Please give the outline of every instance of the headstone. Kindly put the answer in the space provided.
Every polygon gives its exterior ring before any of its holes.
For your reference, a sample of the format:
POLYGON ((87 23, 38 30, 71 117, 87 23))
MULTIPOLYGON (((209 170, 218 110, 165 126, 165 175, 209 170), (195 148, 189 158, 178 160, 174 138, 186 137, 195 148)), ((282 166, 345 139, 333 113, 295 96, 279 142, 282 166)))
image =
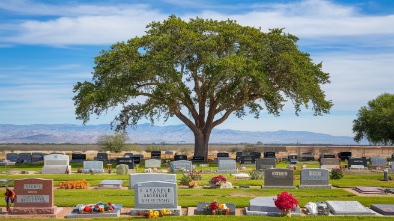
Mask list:
POLYGON ((128 165, 128 169, 134 169, 134 159, 132 158, 122 157, 124 158, 117 158, 116 161, 116 165, 124 164, 128 165))
POLYGON ((128 165, 124 164, 121 164, 116 166, 116 171, 117 175, 125 175, 129 173, 129 169, 128 165))
POLYGON ((143 155, 137 154, 132 157, 134 162, 134 164, 140 164, 142 160, 143 159, 144 159, 143 155))
POLYGON ((379 187, 371 187, 361 186, 357 186, 352 189, 355 190, 357 192, 365 194, 384 194, 384 189, 379 187))
POLYGON ((387 159, 383 157, 371 157, 370 160, 371 166, 378 166, 376 165, 383 166, 387 166, 387 159))
POLYGON ((257 159, 261 158, 262 155, 261 152, 251 152, 250 155, 254 156, 255 159, 257 159))
POLYGON ((255 162, 255 157, 252 155, 244 156, 246 155, 240 157, 240 163, 243 164, 255 164, 256 160, 255 162))
POLYGON ((98 186, 99 189, 105 189, 103 188, 114 189, 120 189, 122 186, 122 182, 124 181, 120 180, 102 180, 100 184, 98 186))
MULTIPOLYGON (((194 212, 194 215, 212 215, 211 210, 205 208, 211 204, 207 202, 199 202, 197 206, 197 208, 194 212)), ((235 204, 231 203, 219 202, 220 203, 224 203, 229 210, 228 216, 229 215, 235 215, 236 208, 235 204)), ((225 215, 225 211, 218 211, 217 215, 225 215)))
POLYGON ((32 162, 39 162, 44 160, 43 156, 44 157, 43 153, 39 152, 33 152, 32 155, 32 162))
POLYGON ((108 154, 103 152, 99 152, 95 158, 95 160, 100 161, 108 161, 108 154))
POLYGON ((151 154, 151 159, 161 159, 161 151, 152 151, 151 154))
POLYGON ((302 169, 300 173, 300 183, 299 187, 300 189, 311 188, 332 188, 332 185, 329 184, 329 171, 326 169, 310 168, 312 169, 302 169))
POLYGON ((393 216, 394 214, 394 204, 371 204, 370 208, 376 212, 385 216, 393 216))
POLYGON ((300 156, 301 161, 314 161, 314 156, 312 154, 308 153, 302 153, 300 156))
POLYGON ((241 161, 241 157, 245 155, 244 154, 243 152, 236 152, 236 162, 240 162, 241 161))
POLYGON ((334 168, 339 168, 339 160, 334 158, 322 158, 320 161, 320 168, 323 169, 328 169, 330 170, 334 168))
POLYGON ((159 159, 147 159, 149 160, 145 160, 145 168, 160 168, 161 166, 161 160, 159 159))
POLYGON ((17 162, 18 158, 18 154, 16 153, 7 153, 6 156, 6 160, 8 160, 12 162, 17 162))
POLYGON ((276 168, 276 159, 274 158, 259 158, 261 159, 257 159, 256 164, 256 170, 261 170, 273 168, 276 168))
POLYGON ((225 159, 219 158, 218 163, 218 168, 217 173, 220 174, 237 174, 236 163, 237 162, 233 159, 225 159))
MULTIPOLYGON (((280 216, 281 212, 275 205, 274 200, 275 198, 276 200, 276 196, 268 196, 264 197, 257 197, 249 201, 249 206, 245 208, 246 215, 251 216, 280 216)), ((301 212, 299 207, 298 207, 290 214, 293 216, 300 216, 301 212)))
POLYGON ((130 174, 129 177, 129 189, 133 189, 136 183, 137 184, 139 182, 157 182, 155 181, 165 182, 176 183, 176 174, 172 174, 154 173, 139 173, 137 174, 130 174))
POLYGON ((298 156, 295 154, 292 154, 288 155, 288 161, 292 160, 293 159, 298 160, 298 156))
POLYGON ((72 153, 71 160, 73 162, 81 162, 86 161, 86 154, 80 153, 72 153))
POLYGON ((367 160, 364 158, 350 158, 348 161, 348 168, 351 169, 362 169, 367 168, 367 160))
POLYGON ((194 157, 190 160, 193 162, 204 162, 205 158, 200 156, 192 156, 194 157))
POLYGON ((276 188, 291 189, 295 189, 294 182, 294 170, 288 169, 277 168, 273 169, 268 169, 264 170, 264 186, 261 187, 263 188, 276 188))
POLYGON ((180 160, 178 161, 172 161, 170 164, 170 172, 191 172, 192 170, 192 162, 190 161, 184 160, 180 160))
POLYGON ((134 154, 132 153, 125 153, 123 157, 126 158, 133 158, 134 156, 134 154))
POLYGON ((334 154, 320 154, 320 160, 324 158, 336 158, 336 155, 334 154))
POLYGON ((14 180, 14 191, 17 196, 14 202, 14 207, 10 207, 10 214, 14 215, 15 214, 55 214, 60 213, 61 209, 54 206, 54 187, 53 189, 54 181, 52 180, 46 179, 28 178, 30 179, 14 180))
POLYGON ((264 152, 264 158, 276 158, 275 153, 276 152, 264 152))
POLYGON ((93 172, 96 173, 102 173, 104 172, 103 165, 103 161, 84 161, 83 164, 83 168, 82 172, 85 173, 93 172))
POLYGON ((134 200, 134 208, 131 209, 131 215, 135 215, 139 212, 150 210, 157 210, 161 211, 163 208, 172 212, 172 215, 179 216, 181 215, 181 208, 178 204, 177 185, 176 183, 164 182, 142 182, 135 184, 134 189, 135 189, 134 194, 135 195, 134 200))
POLYGON ((335 215, 348 215, 355 216, 366 215, 370 216, 375 215, 375 214, 357 201, 326 201, 326 203, 331 213, 335 215))
POLYGON ((68 155, 58 154, 52 154, 44 156, 44 165, 42 169, 42 174, 61 174, 70 173, 71 169, 71 167, 69 164, 69 157, 68 155))
POLYGON ((344 151, 346 152, 342 152, 338 153, 338 158, 342 160, 342 161, 347 160, 348 160, 352 157, 352 153, 349 151, 344 151))
POLYGON ((17 162, 20 163, 31 163, 32 161, 32 157, 31 153, 20 153, 18 154, 18 158, 17 162))
POLYGON ((222 157, 229 157, 229 153, 223 152, 219 152, 221 153, 217 153, 217 158, 222 157))
POLYGON ((174 161, 185 160, 187 160, 187 156, 185 155, 175 155, 174 157, 174 161))

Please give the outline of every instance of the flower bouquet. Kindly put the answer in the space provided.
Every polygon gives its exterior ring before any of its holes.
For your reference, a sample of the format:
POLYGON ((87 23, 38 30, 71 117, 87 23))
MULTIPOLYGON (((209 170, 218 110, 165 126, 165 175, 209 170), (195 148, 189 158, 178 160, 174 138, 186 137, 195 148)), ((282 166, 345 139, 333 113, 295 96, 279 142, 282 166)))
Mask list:
POLYGON ((209 182, 211 185, 215 186, 219 186, 223 183, 226 183, 227 182, 227 178, 222 175, 217 175, 219 176, 216 176, 210 179, 209 182))
POLYGON ((216 200, 207 205, 205 209, 211 213, 213 215, 228 215, 230 210, 231 209, 227 207, 225 203, 218 203, 216 200))
POLYGON ((171 215, 172 214, 171 210, 167 210, 164 208, 160 209, 162 210, 151 210, 143 212, 137 212, 137 215, 146 217, 147 218, 153 218, 162 217, 167 215, 171 215))
POLYGON ((112 211, 116 208, 112 205, 113 204, 109 202, 106 204, 101 203, 103 202, 99 202, 96 204, 80 205, 78 209, 78 213, 102 213, 112 211))
POLYGON ((281 216, 286 216, 291 217, 291 210, 293 210, 298 206, 298 202, 294 197, 293 195, 287 192, 282 192, 282 193, 277 195, 277 197, 274 202, 276 207, 281 210, 281 216))

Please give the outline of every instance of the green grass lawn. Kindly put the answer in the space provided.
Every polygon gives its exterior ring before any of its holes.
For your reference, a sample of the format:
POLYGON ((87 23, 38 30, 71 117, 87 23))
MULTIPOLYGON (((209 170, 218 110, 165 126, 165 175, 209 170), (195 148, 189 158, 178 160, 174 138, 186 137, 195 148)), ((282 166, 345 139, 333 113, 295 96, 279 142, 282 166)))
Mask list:
MULTIPOLYGON (((344 188, 348 188, 356 186, 372 186, 389 187, 394 188, 394 181, 382 181, 383 177, 383 172, 375 174, 346 174, 341 180, 328 180, 336 188, 330 189, 291 189, 287 190, 279 189, 263 189, 259 188, 265 180, 235 179, 232 175, 224 174, 235 188, 231 189, 214 189, 204 188, 188 189, 178 188, 178 204, 182 207, 195 207, 200 202, 209 202, 216 200, 235 204, 239 208, 247 207, 251 199, 260 196, 274 196, 284 191, 292 193, 299 202, 301 207, 305 206, 308 202, 317 202, 331 200, 357 201, 366 206, 373 204, 394 204, 394 195, 386 195, 377 197, 367 196, 359 196, 345 190, 344 188), (241 185, 248 185, 254 187, 249 189, 237 188, 241 185)), ((129 175, 117 175, 114 171, 110 174, 105 173, 101 174, 82 174, 76 173, 76 169, 83 164, 72 164, 72 174, 39 174, 44 164, 23 164, 21 165, 0 167, 0 179, 6 179, 13 180, 27 178, 36 178, 53 179, 55 184, 55 205, 59 207, 73 207, 78 204, 88 204, 95 203, 99 201, 121 204, 125 207, 134 207, 134 190, 93 189, 75 190, 58 189, 59 183, 64 181, 85 179, 91 186, 96 186, 103 180, 123 180, 123 186, 129 187, 129 175), (36 171, 38 174, 18 174, 14 175, 8 174, 11 170, 30 171, 36 171)), ((206 216, 193 216, 191 217, 161 217, 160 220, 238 220, 286 220, 289 218, 277 217, 254 217, 244 216, 240 217, 206 216)), ((317 217, 291 217, 292 220, 343 220, 343 217, 328 217, 321 216, 317 217)), ((215 174, 202 173, 202 179, 197 181, 199 187, 208 186, 208 182, 215 174)), ((197 166, 197 170, 217 170, 216 164, 210 162, 208 167, 203 167, 197 166)), ((371 220, 371 217, 362 217, 346 217, 346 220, 371 220)), ((307 162, 307 168, 318 168, 319 166, 317 162, 307 162)), ((282 162, 276 165, 279 168, 285 168, 288 163, 282 162)), ((254 169, 254 165, 247 165, 248 172, 254 169)), ((295 171, 295 176, 299 175, 300 164, 295 171)), ((373 219, 380 220, 389 218, 383 217, 374 217, 373 219)), ((177 181, 180 181, 182 174, 177 174, 177 181)), ((116 220, 130 220, 130 218, 119 218, 116 220)), ((142 172, 144 165, 142 164, 138 172, 142 172)), ((299 180, 295 180, 294 184, 299 186, 299 180)), ((105 220, 103 219, 91 219, 94 220, 105 220)), ((5 190, 1 189, 0 194, 5 190)))

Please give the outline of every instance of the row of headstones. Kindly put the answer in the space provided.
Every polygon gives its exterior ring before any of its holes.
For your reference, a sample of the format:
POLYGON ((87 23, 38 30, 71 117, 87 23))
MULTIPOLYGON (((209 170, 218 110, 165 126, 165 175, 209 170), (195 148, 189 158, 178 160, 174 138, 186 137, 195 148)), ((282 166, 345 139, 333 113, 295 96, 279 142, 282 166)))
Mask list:
MULTIPOLYGON (((174 174, 162 174, 158 175, 150 174, 142 174, 138 175, 129 175, 134 177, 129 180, 140 180, 137 182, 130 182, 130 189, 134 189, 135 193, 134 200, 134 208, 130 210, 131 215, 136 215, 147 210, 162 210, 163 208, 172 212, 172 215, 181 215, 181 209, 178 205, 178 199, 176 179, 174 174)), ((10 215, 33 214, 57 214, 60 210, 54 204, 54 193, 53 180, 41 179, 31 179, 14 180, 14 190, 17 196, 14 206, 10 210, 10 215)), ((245 208, 246 214, 251 215, 277 216, 281 213, 274 203, 275 196, 269 196, 267 197, 258 197, 249 201, 249 206, 245 208)), ((331 213, 335 215, 374 215, 376 214, 356 201, 327 201, 327 205, 331 213)), ((79 213, 86 206, 82 204, 78 204, 71 213, 64 218, 90 218, 119 217, 123 205, 114 203, 114 210, 104 213, 79 213)), ((370 208, 384 215, 393 215, 394 205, 388 204, 372 204, 370 208)), ((320 169, 307 169, 307 176, 312 177, 313 182, 318 182, 313 178, 322 176, 324 172, 320 169)), ((205 208, 208 203, 199 202, 195 214, 203 214, 206 212, 205 208)), ((271 169, 272 176, 282 176, 284 172, 292 173, 290 171, 275 171, 279 169, 271 169)), ((232 212, 230 215, 235 215, 235 205, 231 203, 226 203, 230 208, 232 212)), ((292 215, 301 215, 300 209, 298 206, 292 215)))

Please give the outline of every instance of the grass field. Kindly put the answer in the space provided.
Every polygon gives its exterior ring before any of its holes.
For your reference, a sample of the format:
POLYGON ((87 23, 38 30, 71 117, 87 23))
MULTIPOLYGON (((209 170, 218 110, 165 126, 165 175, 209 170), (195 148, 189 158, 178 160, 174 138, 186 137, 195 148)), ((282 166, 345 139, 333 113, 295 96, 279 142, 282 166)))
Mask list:
MULTIPOLYGON (((194 207, 200 202, 210 202, 214 200, 221 202, 225 202, 234 203, 239 209, 248 206, 250 200, 259 196, 275 196, 283 191, 287 191, 294 195, 302 208, 309 202, 317 202, 331 200, 336 200, 357 201, 366 206, 373 204, 394 204, 394 194, 390 195, 383 195, 378 197, 372 196, 360 196, 344 189, 356 186, 377 186, 394 188, 394 181, 383 181, 383 172, 369 173, 349 174, 345 172, 344 178, 337 180, 330 180, 329 183, 333 185, 334 189, 293 189, 289 190, 275 189, 260 189, 265 180, 235 179, 232 175, 224 174, 235 188, 231 189, 215 189, 205 188, 208 184, 209 179, 216 175, 207 171, 214 171, 218 168, 216 163, 209 163, 209 167, 201 167, 197 165, 196 171, 203 170, 202 179, 196 181, 198 184, 198 188, 189 189, 183 188, 178 188, 178 203, 182 208, 189 207, 194 207), (253 187, 249 189, 237 188, 242 185, 243 186, 248 185, 253 187)), ((60 182, 72 180, 80 180, 85 179, 91 187, 95 187, 103 180, 123 180, 123 186, 128 187, 129 183, 129 175, 117 175, 113 170, 111 174, 106 173, 100 174, 86 174, 76 173, 77 168, 82 166, 82 164, 72 164, 72 174, 40 174, 43 164, 41 163, 36 164, 21 164, 14 166, 0 166, 0 179, 4 179, 13 180, 27 178, 38 178, 53 179, 55 184, 55 205, 59 207, 73 207, 78 204, 86 204, 95 203, 99 201, 121 204, 125 207, 134 207, 134 190, 88 189, 79 190, 61 189, 57 188, 60 182), (33 174, 11 174, 18 171, 32 171, 33 174)), ((279 217, 256 217, 242 216, 238 217, 210 216, 193 216, 189 217, 183 216, 181 217, 159 217, 160 220, 247 220, 287 220, 287 218, 279 217)), ((345 217, 336 217, 332 216, 328 217, 319 216, 317 217, 291 217, 292 220, 343 220, 345 217)), ((300 176, 301 163, 294 172, 295 176, 294 185, 298 186, 300 181, 296 178, 300 176)), ((346 217, 346 220, 371 220, 371 217, 346 217)), ((307 162, 307 168, 318 168, 319 166, 317 162, 307 162)), ((277 164, 277 168, 285 168, 288 163, 282 162, 277 164)), ((247 172, 254 170, 255 165, 247 165, 247 172)), ((373 217, 374 220, 387 220, 390 218, 384 217, 373 217)), ((145 164, 141 164, 138 172, 142 172, 145 164)), ((177 174, 177 182, 179 182, 183 174, 177 174)), ((130 220, 130 218, 119 218, 116 220, 130 220)), ((166 165, 159 169, 168 169, 166 165)), ((2 187, 0 194, 5 190, 2 187)), ((106 220, 104 219, 91 219, 94 220, 106 220)), ((140 217, 134 218, 132 219, 141 219, 140 217)))

